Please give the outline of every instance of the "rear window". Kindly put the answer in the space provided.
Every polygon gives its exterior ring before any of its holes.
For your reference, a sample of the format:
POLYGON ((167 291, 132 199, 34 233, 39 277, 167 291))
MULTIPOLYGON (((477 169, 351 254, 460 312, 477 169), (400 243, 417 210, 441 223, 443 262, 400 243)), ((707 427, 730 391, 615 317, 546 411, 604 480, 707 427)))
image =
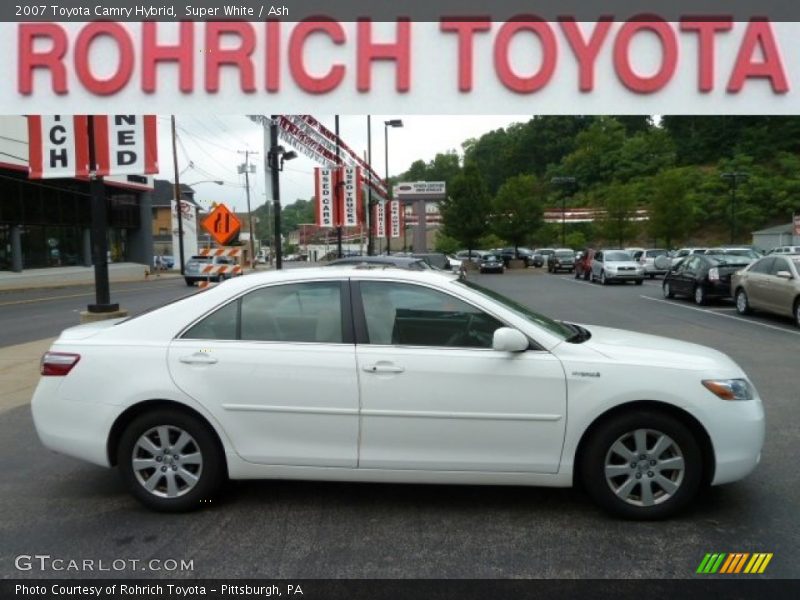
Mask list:
POLYGON ((645 254, 648 257, 655 257, 667 255, 667 251, 662 249, 663 250, 647 250, 645 254))
POLYGON ((606 252, 604 256, 606 261, 631 261, 632 259, 630 253, 625 252, 616 251, 618 252, 606 252))

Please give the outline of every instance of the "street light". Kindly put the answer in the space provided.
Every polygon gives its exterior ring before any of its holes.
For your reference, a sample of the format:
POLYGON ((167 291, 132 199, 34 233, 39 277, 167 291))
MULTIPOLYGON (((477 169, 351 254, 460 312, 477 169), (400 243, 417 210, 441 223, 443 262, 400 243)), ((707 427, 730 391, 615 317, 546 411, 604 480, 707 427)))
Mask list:
MULTIPOLYGON (((392 192, 389 180, 388 152, 388 131, 389 127, 398 128, 403 128, 403 121, 400 119, 392 119, 384 122, 385 126, 385 175, 387 191, 387 197, 390 202, 392 199, 392 192)), ((390 253, 391 228, 388 228, 386 232, 386 239, 387 245, 386 252, 388 256, 390 253)))
MULTIPOLYGON (((551 178, 551 184, 568 186, 570 188, 576 184, 576 178, 571 176, 559 176, 551 178)), ((566 247, 565 240, 565 229, 566 219, 565 221, 566 210, 565 206, 567 194, 562 194, 562 228, 561 243, 562 247, 566 247)))
POLYGON ((735 244, 736 232, 736 192, 739 181, 745 181, 749 178, 749 174, 745 172, 733 171, 731 172, 725 172, 721 174, 721 178, 729 182, 731 194, 731 221, 730 242, 735 244))

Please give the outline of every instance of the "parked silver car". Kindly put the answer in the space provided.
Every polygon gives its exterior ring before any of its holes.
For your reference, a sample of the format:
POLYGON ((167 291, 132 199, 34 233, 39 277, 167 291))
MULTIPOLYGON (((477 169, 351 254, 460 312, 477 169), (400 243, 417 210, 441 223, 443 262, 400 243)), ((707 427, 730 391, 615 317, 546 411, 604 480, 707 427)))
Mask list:
POLYGON ((591 281, 598 281, 604 285, 614 281, 633 281, 638 285, 642 285, 645 274, 644 267, 634 260, 630 253, 622 250, 606 250, 596 252, 592 262, 591 281))
POLYGON ((652 279, 657 275, 665 275, 668 269, 660 268, 655 264, 655 259, 660 256, 667 256, 669 252, 665 249, 644 249, 633 252, 633 259, 639 263, 644 269, 645 275, 651 279, 652 279))
POLYGON ((771 255, 754 262, 745 269, 734 274, 731 286, 736 303, 737 312, 745 315, 755 309, 786 316, 792 316, 796 325, 800 328, 800 255, 771 255))
POLYGON ((685 247, 687 248, 682 248, 675 252, 671 258, 672 266, 675 266, 681 261, 688 256, 694 254, 704 254, 707 248, 693 247, 685 247))

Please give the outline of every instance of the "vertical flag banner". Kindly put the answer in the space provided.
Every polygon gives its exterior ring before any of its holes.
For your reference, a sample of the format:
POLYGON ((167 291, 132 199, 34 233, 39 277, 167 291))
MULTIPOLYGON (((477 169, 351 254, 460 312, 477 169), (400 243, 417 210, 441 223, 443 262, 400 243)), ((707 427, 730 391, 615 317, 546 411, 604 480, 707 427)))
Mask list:
POLYGON ((386 202, 379 201, 374 206, 374 212, 372 221, 373 225, 373 233, 377 238, 382 238, 386 236, 386 202))
POLYGON ((97 161, 97 175, 141 175, 158 173, 157 148, 156 115, 96 115, 94 119, 94 138, 97 161))
POLYGON ((89 154, 86 116, 62 115, 41 115, 28 117, 29 149, 29 175, 30 179, 89 177, 89 154))
POLYGON ((342 217, 341 224, 346 227, 357 227, 360 221, 361 212, 360 207, 362 202, 360 185, 361 175, 359 167, 344 167, 340 169, 341 173, 342 217))
POLYGON ((335 190, 336 178, 335 169, 317 167, 315 170, 315 193, 317 201, 316 212, 316 224, 320 227, 327 228, 334 227, 337 213, 334 196, 335 190))
POLYGON ((389 225, 390 237, 396 239, 402 237, 402 225, 401 204, 399 200, 393 200, 390 202, 389 217, 389 225))

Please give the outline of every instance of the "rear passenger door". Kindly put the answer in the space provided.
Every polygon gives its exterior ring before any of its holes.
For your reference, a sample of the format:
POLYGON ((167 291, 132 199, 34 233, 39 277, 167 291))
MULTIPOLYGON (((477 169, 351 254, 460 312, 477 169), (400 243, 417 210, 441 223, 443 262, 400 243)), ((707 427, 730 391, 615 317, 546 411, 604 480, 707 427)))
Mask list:
POLYGON ((170 371, 177 386, 208 409, 225 430, 238 454, 247 461, 269 465, 355 467, 357 462, 358 418, 358 387, 348 281, 326 280, 273 285, 256 289, 214 310, 187 328, 170 346, 168 357, 170 371))

